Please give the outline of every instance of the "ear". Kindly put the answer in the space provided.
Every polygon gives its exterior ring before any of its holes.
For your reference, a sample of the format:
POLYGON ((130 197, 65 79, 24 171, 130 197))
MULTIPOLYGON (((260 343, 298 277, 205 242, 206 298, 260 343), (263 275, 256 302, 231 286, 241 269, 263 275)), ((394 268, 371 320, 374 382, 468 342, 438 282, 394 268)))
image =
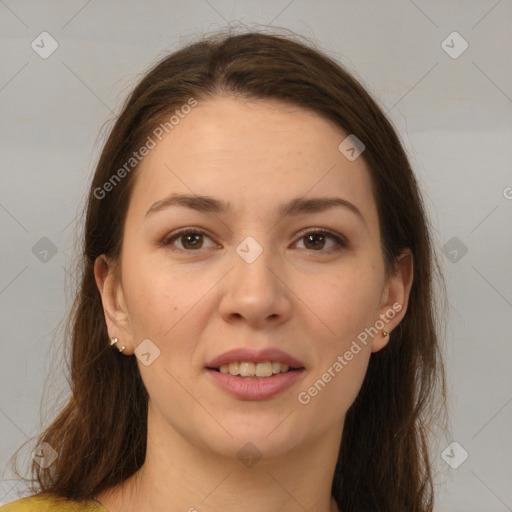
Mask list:
POLYGON ((379 317, 376 321, 376 326, 384 325, 378 334, 372 339, 372 352, 377 352, 386 346, 390 339, 390 336, 383 336, 381 331, 386 331, 389 333, 400 324, 406 313, 413 280, 414 268, 413 256, 411 250, 408 248, 402 252, 397 261, 397 270, 388 280, 384 289, 382 296, 381 306, 379 310, 379 317))
POLYGON ((134 351, 132 332, 129 315, 126 306, 123 290, 116 267, 104 254, 96 258, 94 265, 94 271, 96 283, 101 296, 109 338, 119 338, 118 345, 127 347, 122 354, 130 354, 134 351))

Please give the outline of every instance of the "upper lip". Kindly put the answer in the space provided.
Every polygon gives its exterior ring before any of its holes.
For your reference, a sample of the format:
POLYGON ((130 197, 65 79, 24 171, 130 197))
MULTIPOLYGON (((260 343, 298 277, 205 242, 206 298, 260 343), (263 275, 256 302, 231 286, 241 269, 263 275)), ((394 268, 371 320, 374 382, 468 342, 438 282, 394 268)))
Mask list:
POLYGON ((256 351, 244 348, 238 348, 223 353, 209 362, 206 366, 208 368, 218 368, 222 365, 228 364, 234 362, 251 362, 255 363, 268 361, 273 362, 279 362, 283 364, 287 364, 290 368, 303 368, 303 363, 292 356, 281 350, 276 348, 269 348, 258 351, 256 351))

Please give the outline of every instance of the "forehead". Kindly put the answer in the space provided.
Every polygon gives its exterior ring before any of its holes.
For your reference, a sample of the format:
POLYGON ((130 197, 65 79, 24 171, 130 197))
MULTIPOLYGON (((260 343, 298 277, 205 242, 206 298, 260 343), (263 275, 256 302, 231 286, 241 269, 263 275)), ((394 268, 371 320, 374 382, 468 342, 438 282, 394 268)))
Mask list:
POLYGON ((220 97, 199 102, 168 134, 163 134, 161 142, 153 136, 156 145, 143 160, 136 172, 136 180, 128 214, 144 215, 153 203, 172 193, 184 193, 219 197, 232 204, 234 213, 249 209, 258 216, 268 213, 276 205, 297 197, 341 196, 354 203, 370 221, 375 221, 377 215, 371 189, 371 178, 363 157, 350 162, 337 148, 348 134, 333 122, 311 111, 275 100, 245 100, 228 97, 220 97))

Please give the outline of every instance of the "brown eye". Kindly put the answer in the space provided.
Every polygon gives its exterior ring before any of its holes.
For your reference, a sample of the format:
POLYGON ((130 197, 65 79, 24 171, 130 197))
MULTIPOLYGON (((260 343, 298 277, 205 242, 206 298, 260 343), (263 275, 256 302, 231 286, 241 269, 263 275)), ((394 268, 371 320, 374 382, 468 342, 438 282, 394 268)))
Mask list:
POLYGON ((322 230, 315 231, 310 231, 300 238, 304 241, 305 248, 318 252, 322 252, 329 253, 340 249, 341 248, 348 247, 348 242, 342 237, 328 231, 322 230), (326 243, 329 239, 334 241, 334 245, 324 250, 326 243))
MULTIPOLYGON (((315 230, 305 233, 299 240, 304 241, 305 249, 315 252, 326 253, 330 253, 348 247, 348 242, 344 237, 325 230, 315 230), (332 245, 326 248, 330 239, 332 245)), ((164 239, 160 244, 173 250, 188 252, 193 252, 204 248, 204 242, 205 238, 211 240, 211 239, 206 233, 199 229, 184 228, 172 234, 164 239), (178 240, 181 246, 175 246, 178 240)))
POLYGON ((322 249, 325 245, 326 240, 326 236, 323 234, 317 233, 313 233, 315 234, 311 234, 304 237, 306 247, 316 250, 322 249))
POLYGON ((200 238, 204 235, 196 233, 190 233, 192 234, 182 235, 180 236, 184 248, 189 249, 191 248, 194 249, 200 248, 202 244, 202 239, 200 238))
POLYGON ((174 242, 179 240, 181 244, 181 247, 169 247, 173 250, 181 250, 191 252, 203 248, 204 241, 204 237, 209 238, 204 232, 200 230, 187 228, 187 229, 179 231, 166 238, 162 241, 162 246, 170 246, 174 245, 174 242))

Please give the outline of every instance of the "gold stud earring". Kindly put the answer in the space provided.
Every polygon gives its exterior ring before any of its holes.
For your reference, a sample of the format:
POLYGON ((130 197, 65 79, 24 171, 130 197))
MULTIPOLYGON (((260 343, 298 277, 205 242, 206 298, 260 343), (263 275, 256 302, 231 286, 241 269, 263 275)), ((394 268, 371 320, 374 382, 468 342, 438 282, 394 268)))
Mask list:
POLYGON ((382 332, 382 336, 385 337, 387 337, 390 333, 384 330, 382 332))
MULTIPOLYGON (((117 338, 112 338, 110 342, 111 347, 112 346, 116 345, 119 341, 119 339, 117 338)), ((123 351, 127 347, 123 346, 121 348, 117 347, 119 351, 119 352, 123 352, 123 351)))

